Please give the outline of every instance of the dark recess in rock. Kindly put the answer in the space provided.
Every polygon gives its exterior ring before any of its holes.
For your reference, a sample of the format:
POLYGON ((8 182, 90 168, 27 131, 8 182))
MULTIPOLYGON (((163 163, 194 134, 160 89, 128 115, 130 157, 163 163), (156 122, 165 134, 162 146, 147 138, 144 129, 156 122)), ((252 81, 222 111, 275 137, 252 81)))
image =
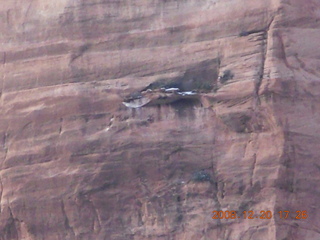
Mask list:
POLYGON ((264 32, 266 30, 263 29, 259 29, 261 30, 254 30, 246 31, 242 31, 239 33, 239 37, 241 37, 248 36, 252 34, 264 32))
POLYGON ((174 102, 170 104, 175 110, 177 112, 178 116, 182 118, 187 117, 194 119, 195 117, 195 113, 193 112, 193 108, 201 105, 200 101, 196 99, 181 99, 179 100, 174 102))
POLYGON ((124 101, 129 101, 133 99, 138 99, 142 97, 141 93, 139 92, 135 92, 131 93, 124 98, 124 101))
POLYGON ((221 76, 219 78, 221 84, 222 82, 222 84, 228 81, 229 80, 233 79, 234 75, 231 70, 225 70, 221 76))
POLYGON ((140 91, 144 91, 148 89, 152 90, 162 88, 178 88, 182 91, 189 91, 196 90, 202 92, 208 92, 213 90, 216 85, 216 80, 218 76, 218 59, 214 59, 210 60, 206 60, 188 68, 182 76, 171 79, 160 79, 150 84, 140 91))

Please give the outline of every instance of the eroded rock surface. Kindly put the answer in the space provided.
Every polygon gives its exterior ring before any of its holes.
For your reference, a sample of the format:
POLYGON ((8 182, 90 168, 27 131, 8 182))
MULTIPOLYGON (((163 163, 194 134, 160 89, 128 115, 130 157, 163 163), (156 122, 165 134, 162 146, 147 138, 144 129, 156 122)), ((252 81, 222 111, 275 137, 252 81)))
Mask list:
POLYGON ((209 239, 232 240, 267 239, 271 240, 320 239, 320 204, 319 189, 320 75, 320 4, 318 0, 246 0, 122 1, 65 0, 49 1, 28 0, 24 1, 3 1, 0 7, 0 86, 1 90, 0 147, 0 240, 74 240, 78 239, 117 240, 173 239, 180 240, 209 239), (133 109, 125 107, 122 103, 126 96, 144 89, 159 80, 166 82, 177 80, 183 88, 206 88, 210 90, 205 104, 195 104, 185 101, 133 109), (272 211, 276 216, 269 220, 240 218, 215 220, 211 219, 213 210, 256 211, 272 211), (295 211, 308 211, 308 218, 297 220, 295 211), (288 219, 279 219, 279 210, 293 212, 288 219), (200 63, 211 63, 204 67, 200 63))

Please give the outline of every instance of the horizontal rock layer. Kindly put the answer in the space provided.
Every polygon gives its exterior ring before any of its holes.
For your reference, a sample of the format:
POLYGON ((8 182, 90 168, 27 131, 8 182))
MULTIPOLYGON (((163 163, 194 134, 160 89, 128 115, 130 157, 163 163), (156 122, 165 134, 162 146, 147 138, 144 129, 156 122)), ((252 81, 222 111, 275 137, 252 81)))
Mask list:
POLYGON ((0 134, 0 239, 53 240, 92 239, 105 240, 184 239, 210 239, 233 240, 265 239, 276 240, 302 239, 315 240, 320 239, 319 224, 319 136, 320 56, 317 50, 320 46, 320 3, 316 0, 247 0, 127 1, 78 1, 59 0, 51 2, 32 0, 20 2, 14 0, 3 3, 0 8, 0 72, 1 103, 0 134), (215 89, 210 93, 207 104, 179 101, 172 104, 131 109, 122 104, 125 97, 160 80, 169 81, 173 79, 194 83, 210 80, 215 89), (214 211, 272 211, 275 215, 270 219, 211 219, 214 211), (296 211, 308 211, 308 219, 295 219, 296 211), (292 212, 288 219, 279 219, 280 210, 292 212), (233 78, 224 77, 227 71, 232 72, 233 78))

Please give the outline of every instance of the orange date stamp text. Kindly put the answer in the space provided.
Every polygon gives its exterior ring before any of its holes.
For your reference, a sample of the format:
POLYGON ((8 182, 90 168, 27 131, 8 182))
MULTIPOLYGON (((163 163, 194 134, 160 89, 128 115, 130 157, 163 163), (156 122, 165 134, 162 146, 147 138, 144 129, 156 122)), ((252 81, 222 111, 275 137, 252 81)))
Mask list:
POLYGON ((212 211, 212 219, 271 219, 275 217, 279 217, 281 219, 289 219, 287 218, 294 219, 307 219, 308 215, 307 211, 282 211, 274 212, 267 210, 265 211, 245 211, 241 212, 233 211, 212 211))

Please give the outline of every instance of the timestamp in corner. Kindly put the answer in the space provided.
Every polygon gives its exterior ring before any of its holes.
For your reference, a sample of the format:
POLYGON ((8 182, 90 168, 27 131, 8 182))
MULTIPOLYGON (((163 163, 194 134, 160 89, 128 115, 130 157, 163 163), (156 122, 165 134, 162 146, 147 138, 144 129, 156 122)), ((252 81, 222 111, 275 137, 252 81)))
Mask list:
POLYGON ((279 217, 281 219, 296 219, 300 220, 307 219, 308 217, 308 212, 304 210, 292 211, 283 210, 275 212, 273 212, 269 210, 264 210, 260 211, 241 211, 243 212, 235 211, 212 211, 212 219, 267 219, 271 219, 275 217, 279 217))

